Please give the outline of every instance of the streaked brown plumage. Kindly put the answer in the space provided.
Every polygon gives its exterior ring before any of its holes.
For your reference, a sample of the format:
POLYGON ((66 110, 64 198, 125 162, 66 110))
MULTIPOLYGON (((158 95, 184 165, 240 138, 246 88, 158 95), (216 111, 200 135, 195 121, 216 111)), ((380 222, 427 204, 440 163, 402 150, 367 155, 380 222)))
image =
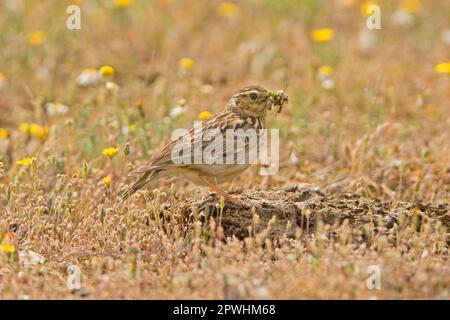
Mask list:
MULTIPOLYGON (((247 169, 251 165, 247 163, 243 164, 236 163, 231 164, 201 163, 180 164, 174 160, 172 152, 175 146, 185 140, 190 146, 195 138, 193 127, 186 135, 169 143, 160 151, 153 156, 147 164, 133 171, 129 175, 143 175, 130 188, 121 194, 121 201, 124 201, 149 182, 153 182, 165 177, 176 176, 187 178, 196 184, 209 186, 214 191, 231 201, 237 200, 216 185, 233 178, 247 169)), ((202 122, 202 132, 208 129, 218 129, 218 133, 224 136, 227 129, 253 129, 257 132, 265 127, 265 117, 267 110, 271 110, 273 104, 279 107, 278 112, 281 112, 282 106, 288 101, 288 97, 282 92, 276 93, 265 89, 260 86, 248 86, 233 95, 224 111, 202 122)), ((233 148, 233 158, 237 158, 238 154, 248 151, 248 140, 243 149, 233 148)), ((209 146, 211 149, 210 141, 204 141, 200 139, 202 151, 209 146)), ((223 147, 223 158, 227 158, 226 147, 223 147)))

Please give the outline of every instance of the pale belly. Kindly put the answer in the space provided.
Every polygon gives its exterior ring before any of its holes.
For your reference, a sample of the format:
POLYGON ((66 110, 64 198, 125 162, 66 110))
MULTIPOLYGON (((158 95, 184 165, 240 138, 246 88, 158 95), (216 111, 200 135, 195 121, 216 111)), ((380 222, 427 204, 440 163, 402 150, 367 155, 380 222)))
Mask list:
POLYGON ((188 167, 180 167, 172 169, 173 173, 178 176, 186 178, 196 184, 201 185, 205 185, 204 177, 216 183, 222 183, 232 179, 246 170, 251 165, 247 164, 215 164, 211 165, 203 164, 199 164, 197 165, 191 165, 188 167))

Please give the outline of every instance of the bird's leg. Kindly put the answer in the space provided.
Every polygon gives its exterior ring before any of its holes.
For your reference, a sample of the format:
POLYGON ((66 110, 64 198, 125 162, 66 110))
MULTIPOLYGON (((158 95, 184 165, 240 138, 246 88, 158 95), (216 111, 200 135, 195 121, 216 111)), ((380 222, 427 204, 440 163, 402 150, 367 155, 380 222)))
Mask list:
POLYGON ((243 203, 241 198, 238 196, 231 195, 221 188, 219 186, 209 179, 205 177, 203 177, 204 180, 211 190, 213 192, 218 194, 219 195, 224 197, 224 199, 231 202, 239 205, 243 203))

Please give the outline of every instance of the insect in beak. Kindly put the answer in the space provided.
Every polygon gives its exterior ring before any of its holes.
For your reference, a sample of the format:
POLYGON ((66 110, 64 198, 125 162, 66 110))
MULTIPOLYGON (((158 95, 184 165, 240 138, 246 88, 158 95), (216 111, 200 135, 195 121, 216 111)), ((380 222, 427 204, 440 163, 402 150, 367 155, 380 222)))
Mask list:
POLYGON ((281 112, 284 105, 285 104, 288 102, 288 97, 285 93, 287 87, 287 85, 283 91, 273 92, 274 91, 269 91, 269 98, 271 103, 270 108, 268 107, 269 110, 271 110, 272 104, 274 104, 279 107, 278 108, 277 112, 279 113, 281 112))

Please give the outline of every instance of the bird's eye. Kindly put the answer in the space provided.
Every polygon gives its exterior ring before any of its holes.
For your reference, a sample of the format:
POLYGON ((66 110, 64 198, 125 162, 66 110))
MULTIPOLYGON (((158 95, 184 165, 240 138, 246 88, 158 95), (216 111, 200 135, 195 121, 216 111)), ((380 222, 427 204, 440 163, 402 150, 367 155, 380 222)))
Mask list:
POLYGON ((249 93, 251 94, 249 95, 252 100, 256 100, 258 96, 256 93, 252 92, 253 93, 249 93))

